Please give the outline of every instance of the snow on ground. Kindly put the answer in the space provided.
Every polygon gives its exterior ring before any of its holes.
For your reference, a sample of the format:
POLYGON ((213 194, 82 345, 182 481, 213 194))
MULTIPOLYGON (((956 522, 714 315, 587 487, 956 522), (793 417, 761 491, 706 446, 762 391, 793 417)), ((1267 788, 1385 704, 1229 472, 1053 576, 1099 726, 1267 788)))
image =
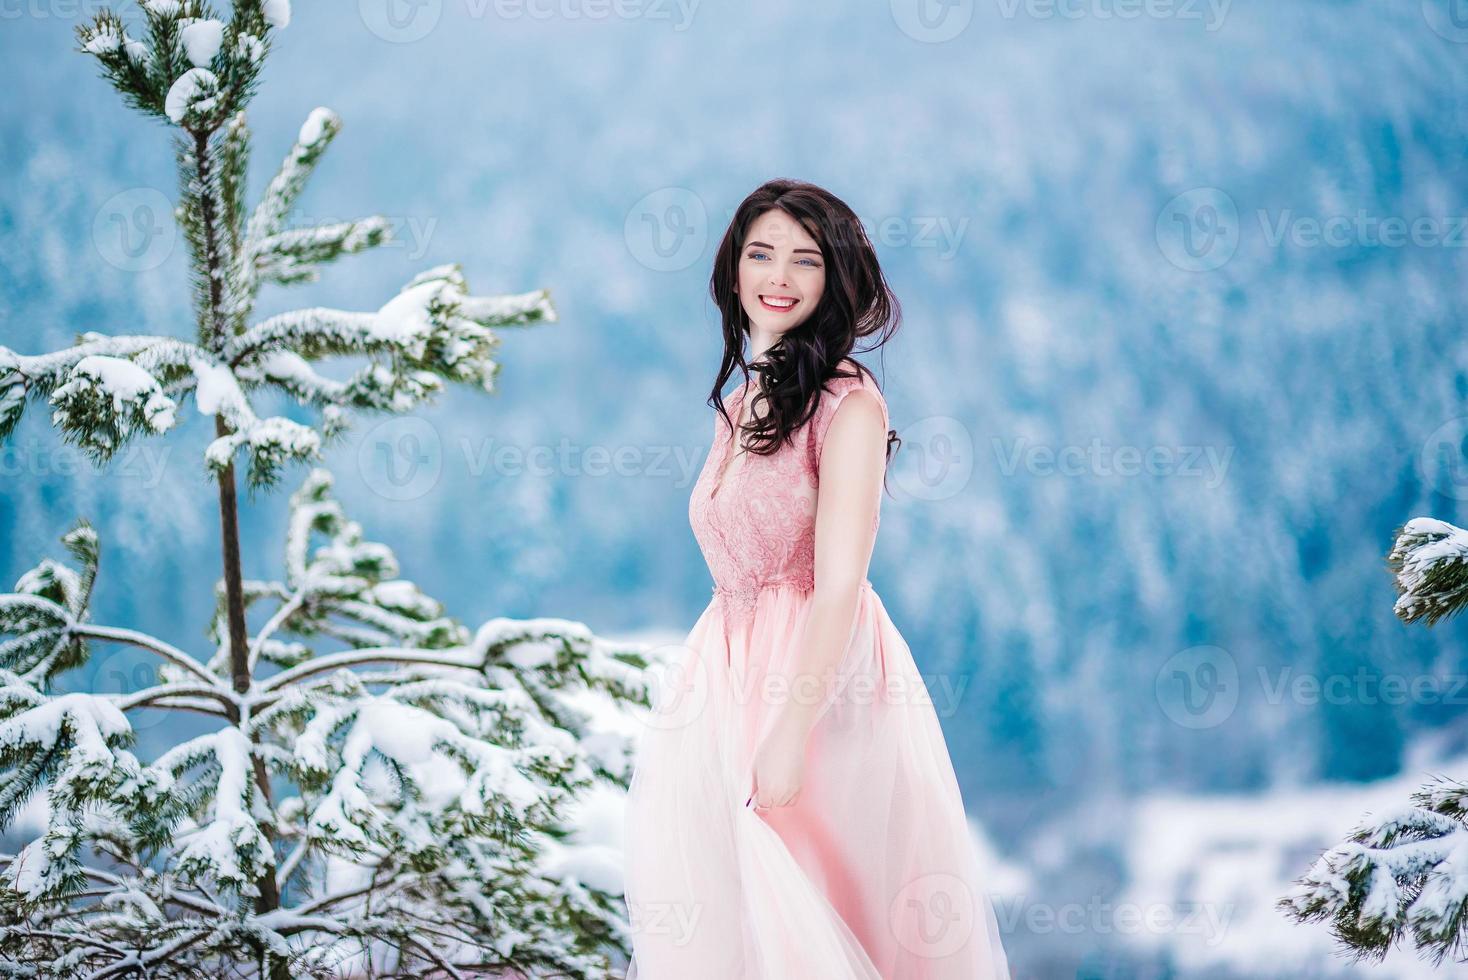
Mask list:
POLYGON ((1433 774, 1468 775, 1468 755, 1429 759, 1419 752, 1401 775, 1369 783, 1320 784, 1253 795, 1210 796, 1155 794, 1138 802, 1127 855, 1133 884, 1119 900, 1145 908, 1202 909, 1194 928, 1133 932, 1129 938, 1144 945, 1170 945, 1180 967, 1201 972, 1225 968, 1247 975, 1302 978, 1344 975, 1400 980, 1458 975, 1449 961, 1438 969, 1418 958, 1409 944, 1393 951, 1381 965, 1353 964, 1340 951, 1326 924, 1299 924, 1272 906, 1326 848, 1338 842, 1370 815, 1401 807, 1412 792, 1429 782, 1433 774))

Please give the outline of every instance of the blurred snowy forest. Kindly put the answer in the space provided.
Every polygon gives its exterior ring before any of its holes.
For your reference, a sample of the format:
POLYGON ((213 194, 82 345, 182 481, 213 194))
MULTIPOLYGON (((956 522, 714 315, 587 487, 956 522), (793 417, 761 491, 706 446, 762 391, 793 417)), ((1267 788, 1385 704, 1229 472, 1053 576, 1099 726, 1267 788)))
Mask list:
MULTIPOLYGON (((359 431, 328 459, 341 497, 432 593, 473 623, 495 616, 574 618, 600 633, 676 642, 708 601, 709 580, 686 522, 687 497, 708 445, 718 333, 706 290, 711 254, 733 207, 765 177, 796 176, 828 186, 864 217, 905 311, 905 328, 873 366, 903 439, 870 575, 931 684, 969 806, 1022 910, 1002 925, 1038 975, 1141 976, 1124 929, 1061 936, 1026 924, 1023 908, 1129 894, 1167 905, 1211 900, 1202 852, 1230 848, 1198 828, 1217 793, 1252 815, 1234 833, 1261 857, 1247 881, 1229 880, 1233 936, 1253 958, 1173 935, 1144 960, 1156 975, 1265 976, 1294 948, 1297 976, 1335 976, 1323 936, 1258 910, 1375 799, 1403 799, 1418 773, 1463 758, 1467 693, 1461 626, 1403 627, 1383 560, 1395 527, 1417 514, 1465 522, 1468 362, 1459 332, 1468 308, 1468 25, 1451 2, 1143 5, 982 0, 923 11, 902 0, 869 8, 634 4, 600 17, 592 4, 364 3, 300 6, 250 117, 260 147, 286 147, 311 107, 330 105, 345 126, 301 207, 300 223, 356 217, 364 200, 392 221, 398 243, 338 268, 310 290, 319 304, 375 310, 410 272, 454 259, 483 292, 549 285, 561 322, 506 341, 500 394, 451 393, 437 407, 359 431), (1276 812, 1313 812, 1325 798, 1334 821, 1272 821, 1276 812), (1418 686, 1394 698, 1386 677, 1418 686)), ((171 228, 170 150, 153 123, 124 115, 73 45, 72 26, 89 5, 35 2, 0 9, 0 165, 0 343, 30 354, 65 346, 79 330, 160 333, 190 330, 183 242, 171 228)), ((95 470, 33 413, 0 455, 0 574, 9 586, 82 513, 105 534, 113 562, 149 588, 98 595, 98 615, 164 634, 198 635, 219 562, 199 454, 213 435, 204 424, 95 470)), ((241 513, 246 538, 280 539, 284 501, 257 497, 241 513)), ((262 314, 300 301, 266 292, 262 314)))

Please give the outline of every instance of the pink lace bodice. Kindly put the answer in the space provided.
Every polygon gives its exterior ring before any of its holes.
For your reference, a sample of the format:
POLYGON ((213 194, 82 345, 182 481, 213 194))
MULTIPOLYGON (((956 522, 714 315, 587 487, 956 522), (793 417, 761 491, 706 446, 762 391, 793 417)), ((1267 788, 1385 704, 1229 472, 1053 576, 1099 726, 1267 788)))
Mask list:
MULTIPOLYGON (((808 590, 814 585, 815 525, 820 452, 834 413, 845 395, 862 386, 874 394, 882 408, 884 433, 888 425, 886 404, 875 384, 868 377, 836 377, 827 382, 815 414, 794 434, 793 441, 767 456, 748 453, 725 472, 725 465, 734 446, 734 435, 719 414, 715 413, 713 442, 690 499, 688 520, 714 580, 714 594, 723 601, 726 615, 734 624, 747 621, 762 590, 782 584, 808 590)), ((723 400, 731 420, 739 420, 741 402, 751 381, 740 385, 723 400)), ((874 516, 871 534, 876 535, 880 514, 874 516)))

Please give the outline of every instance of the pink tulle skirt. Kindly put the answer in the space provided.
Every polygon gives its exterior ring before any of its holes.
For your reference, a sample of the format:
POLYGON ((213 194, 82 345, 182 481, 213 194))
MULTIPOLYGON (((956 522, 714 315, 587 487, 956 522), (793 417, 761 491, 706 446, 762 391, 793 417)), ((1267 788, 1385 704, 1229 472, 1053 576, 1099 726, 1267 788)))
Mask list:
POLYGON ((654 682, 654 708, 640 737, 625 817, 625 890, 634 951, 627 980, 997 980, 1010 974, 939 720, 907 646, 870 584, 863 584, 851 640, 833 681, 820 687, 827 705, 809 740, 801 790, 792 806, 757 810, 748 805, 753 754, 766 723, 789 689, 777 682, 792 673, 811 593, 789 584, 760 591, 752 615, 730 617, 717 595, 693 627, 669 670, 654 682))

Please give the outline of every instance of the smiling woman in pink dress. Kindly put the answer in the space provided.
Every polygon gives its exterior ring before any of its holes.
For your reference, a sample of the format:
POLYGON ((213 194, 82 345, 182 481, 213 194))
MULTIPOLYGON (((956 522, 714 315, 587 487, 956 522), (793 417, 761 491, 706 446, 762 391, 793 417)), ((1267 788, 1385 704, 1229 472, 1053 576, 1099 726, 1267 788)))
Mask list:
POLYGON ((628 980, 996 980, 1010 974, 939 721, 908 648, 866 576, 877 530, 885 470, 893 442, 884 396, 867 370, 849 356, 863 337, 885 343, 901 316, 858 217, 840 199, 808 183, 775 179, 755 190, 737 210, 716 257, 710 290, 722 313, 725 351, 710 401, 715 406, 714 443, 690 498, 689 520, 715 582, 714 594, 659 685, 639 743, 627 804, 625 884, 633 951, 628 980), (726 399, 718 394, 738 366, 746 378, 726 399))

